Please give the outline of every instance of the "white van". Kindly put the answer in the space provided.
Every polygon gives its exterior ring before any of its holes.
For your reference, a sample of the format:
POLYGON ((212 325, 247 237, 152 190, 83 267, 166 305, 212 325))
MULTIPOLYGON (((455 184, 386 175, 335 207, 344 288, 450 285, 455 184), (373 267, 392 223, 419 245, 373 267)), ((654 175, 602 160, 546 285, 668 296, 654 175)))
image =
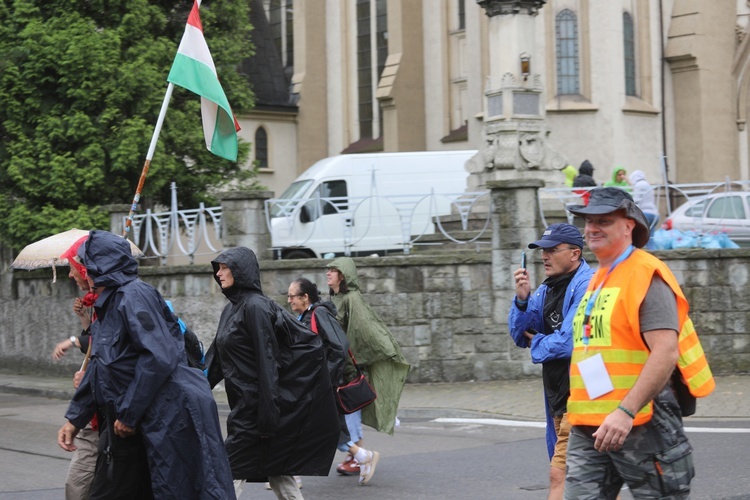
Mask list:
POLYGON ((297 178, 279 198, 266 201, 266 213, 275 259, 321 258, 326 254, 359 256, 392 252, 408 253, 416 236, 434 233, 434 217, 451 214, 451 203, 465 195, 468 172, 463 166, 477 151, 441 151, 340 155, 320 160, 297 178))

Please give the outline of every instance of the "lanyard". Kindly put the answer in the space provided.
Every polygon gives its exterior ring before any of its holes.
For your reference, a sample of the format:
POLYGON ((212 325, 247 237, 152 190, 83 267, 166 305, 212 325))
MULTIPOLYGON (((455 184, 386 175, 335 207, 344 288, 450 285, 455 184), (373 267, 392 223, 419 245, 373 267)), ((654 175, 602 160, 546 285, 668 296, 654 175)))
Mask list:
POLYGON ((631 255, 635 248, 633 245, 629 245, 617 258, 608 270, 601 282, 591 296, 586 305, 583 324, 583 336, 584 352, 587 352, 590 341, 591 331, 591 326, 590 322, 593 309, 597 299, 609 275, 612 273, 616 266, 625 260, 631 255))
POLYGON ((309 310, 313 309, 313 305, 315 304, 310 304, 310 305, 307 310, 299 314, 297 319, 300 321, 301 321, 303 317, 305 312, 308 310, 309 310))

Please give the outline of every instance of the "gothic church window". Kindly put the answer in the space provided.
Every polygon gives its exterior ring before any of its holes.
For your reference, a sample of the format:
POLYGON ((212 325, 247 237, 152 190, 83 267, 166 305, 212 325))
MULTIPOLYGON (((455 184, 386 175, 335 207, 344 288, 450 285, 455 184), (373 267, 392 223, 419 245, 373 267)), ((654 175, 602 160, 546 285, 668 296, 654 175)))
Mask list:
POLYGON ((359 134, 360 138, 376 138, 380 136, 380 115, 379 102, 374 98, 379 80, 384 68, 388 51, 387 38, 387 21, 386 0, 357 0, 356 8, 357 28, 357 57, 359 134))
POLYGON ((293 0, 269 0, 267 8, 267 15, 274 44, 285 68, 290 68, 294 65, 293 52, 293 41, 294 37, 293 28, 293 0))
POLYGON ((564 9, 556 17, 555 23, 557 78, 557 95, 573 95, 580 94, 579 77, 578 25, 576 15, 570 9, 564 9))
POLYGON ((629 96, 637 96, 636 81, 636 54, 635 35, 633 19, 629 13, 625 12, 623 15, 623 34, 624 54, 625 76, 625 93, 629 96))
POLYGON ((254 143, 255 157, 256 164, 258 168, 263 169, 269 168, 268 161, 268 140, 267 133, 264 127, 261 126, 256 130, 254 143))
POLYGON ((449 134, 441 139, 443 142, 467 139, 468 102, 466 58, 467 45, 466 36, 466 23, 465 0, 454 0, 447 10, 448 18, 448 59, 449 65, 448 80, 449 134))

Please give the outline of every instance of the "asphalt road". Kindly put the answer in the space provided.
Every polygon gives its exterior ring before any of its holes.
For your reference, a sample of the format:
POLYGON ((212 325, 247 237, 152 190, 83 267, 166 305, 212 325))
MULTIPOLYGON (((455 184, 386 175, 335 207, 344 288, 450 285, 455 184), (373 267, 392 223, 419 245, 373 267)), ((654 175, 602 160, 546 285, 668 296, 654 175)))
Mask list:
MULTIPOLYGON (((369 486, 357 486, 357 478, 340 476, 334 472, 328 477, 303 478, 302 492, 306 499, 341 499, 353 497, 360 499, 493 499, 526 500, 545 499, 547 495, 547 469, 543 428, 456 421, 440 422, 428 419, 404 418, 394 437, 366 431, 366 447, 380 451, 382 459, 369 486)), ((70 455, 56 445, 56 432, 63 422, 62 416, 67 406, 66 401, 28 395, 0 394, 0 500, 36 500, 61 499, 70 455)), ((689 422, 691 441, 694 447, 697 472, 693 485, 692 499, 750 499, 750 476, 747 472, 750 442, 750 419, 724 419, 689 422), (719 428, 722 432, 707 432, 719 428)), ((261 484, 251 484, 244 489, 241 499, 276 498, 261 484)), ((220 408, 224 420, 228 409, 223 403, 220 408)), ((625 490, 622 499, 632 498, 625 490)))

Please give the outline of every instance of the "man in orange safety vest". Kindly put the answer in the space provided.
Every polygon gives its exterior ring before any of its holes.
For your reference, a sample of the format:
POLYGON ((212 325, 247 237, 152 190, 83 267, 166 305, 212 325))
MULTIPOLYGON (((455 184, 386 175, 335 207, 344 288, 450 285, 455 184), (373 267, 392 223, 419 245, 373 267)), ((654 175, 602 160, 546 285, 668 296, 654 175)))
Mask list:
POLYGON ((589 248, 597 258, 599 265, 577 310, 573 322, 573 352, 571 362, 568 418, 572 426, 567 453, 567 468, 564 498, 569 499, 615 498, 625 482, 635 498, 687 498, 694 473, 692 449, 682 426, 682 414, 694 411, 694 398, 706 396, 713 390, 715 383, 688 312, 688 303, 675 277, 663 262, 641 249, 649 240, 647 219, 627 192, 618 187, 593 188, 588 205, 569 206, 571 213, 585 218, 584 237, 589 248))

